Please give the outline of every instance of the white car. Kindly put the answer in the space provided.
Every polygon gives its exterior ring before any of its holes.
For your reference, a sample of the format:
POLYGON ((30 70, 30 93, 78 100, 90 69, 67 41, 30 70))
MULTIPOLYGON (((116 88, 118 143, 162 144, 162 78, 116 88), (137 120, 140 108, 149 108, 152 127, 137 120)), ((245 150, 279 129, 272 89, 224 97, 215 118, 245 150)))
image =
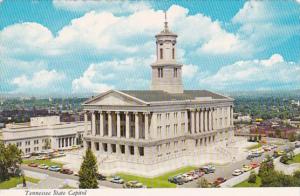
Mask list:
POLYGON ((182 177, 188 182, 193 180, 193 177, 189 175, 185 174, 183 174, 182 177))
POLYGON ((244 172, 242 170, 238 169, 237 169, 233 171, 232 175, 234 176, 238 176, 242 174, 244 172))

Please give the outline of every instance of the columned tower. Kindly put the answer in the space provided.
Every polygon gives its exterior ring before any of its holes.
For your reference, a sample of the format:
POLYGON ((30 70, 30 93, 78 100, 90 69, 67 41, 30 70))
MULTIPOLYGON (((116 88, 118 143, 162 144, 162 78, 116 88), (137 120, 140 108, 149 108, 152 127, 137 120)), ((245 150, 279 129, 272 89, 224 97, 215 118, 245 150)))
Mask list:
POLYGON ((165 91, 169 93, 183 93, 182 74, 182 65, 176 61, 176 41, 177 35, 173 33, 169 30, 168 25, 167 18, 165 12, 165 18, 164 27, 163 31, 156 35, 156 55, 157 57, 156 62, 151 65, 152 69, 152 79, 151 90, 161 90, 165 91))

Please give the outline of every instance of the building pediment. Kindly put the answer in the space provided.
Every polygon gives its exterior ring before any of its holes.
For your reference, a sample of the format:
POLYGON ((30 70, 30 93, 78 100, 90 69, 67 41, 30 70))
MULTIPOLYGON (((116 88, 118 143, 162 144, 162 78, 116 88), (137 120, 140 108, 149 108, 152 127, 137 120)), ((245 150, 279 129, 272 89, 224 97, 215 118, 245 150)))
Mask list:
POLYGON ((108 91, 103 93, 86 101, 83 105, 100 105, 100 106, 104 105, 109 106, 107 105, 120 106, 137 106, 146 105, 147 103, 137 98, 122 92, 115 90, 110 90, 108 91))

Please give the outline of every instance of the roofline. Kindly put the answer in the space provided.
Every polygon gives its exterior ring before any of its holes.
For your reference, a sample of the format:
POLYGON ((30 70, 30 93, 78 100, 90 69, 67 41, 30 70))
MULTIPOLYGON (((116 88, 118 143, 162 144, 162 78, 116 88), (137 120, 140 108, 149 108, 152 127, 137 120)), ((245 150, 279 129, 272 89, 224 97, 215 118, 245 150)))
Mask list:
POLYGON ((112 92, 115 92, 119 94, 130 98, 136 101, 146 105, 150 103, 144 101, 144 100, 139 99, 135 97, 125 93, 118 90, 111 89, 111 90, 106 91, 94 97, 93 97, 82 103, 82 105, 92 105, 94 104, 89 104, 90 102, 103 96, 112 92))

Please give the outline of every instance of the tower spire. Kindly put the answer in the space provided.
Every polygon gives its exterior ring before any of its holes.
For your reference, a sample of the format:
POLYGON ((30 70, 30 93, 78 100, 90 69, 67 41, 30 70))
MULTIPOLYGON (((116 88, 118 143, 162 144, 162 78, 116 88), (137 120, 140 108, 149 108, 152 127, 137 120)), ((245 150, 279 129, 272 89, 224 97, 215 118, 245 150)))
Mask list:
POLYGON ((165 32, 169 32, 167 18, 167 13, 168 12, 164 11, 165 16, 164 29, 165 32))

